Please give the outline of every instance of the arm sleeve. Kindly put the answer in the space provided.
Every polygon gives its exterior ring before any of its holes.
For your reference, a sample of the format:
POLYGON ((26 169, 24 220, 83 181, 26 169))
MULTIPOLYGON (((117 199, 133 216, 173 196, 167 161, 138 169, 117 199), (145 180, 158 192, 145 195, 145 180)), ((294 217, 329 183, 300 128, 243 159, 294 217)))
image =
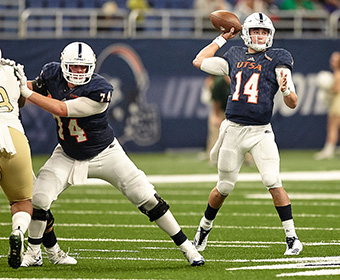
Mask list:
POLYGON ((210 58, 205 58, 202 62, 201 66, 201 70, 210 74, 215 75, 222 75, 224 76, 229 74, 229 67, 228 62, 224 59, 220 57, 208 57, 210 58))
POLYGON ((65 105, 66 103, 68 117, 73 117, 77 118, 82 117, 86 117, 92 115, 98 114, 104 112, 107 108, 109 104, 110 103, 105 103, 97 102, 85 97, 81 97, 74 99, 65 101, 65 105))
POLYGON ((284 66, 279 66, 275 68, 276 75, 276 79, 278 83, 278 85, 281 77, 281 69, 283 72, 283 74, 287 74, 287 88, 295 93, 296 93, 294 84, 292 78, 291 70, 288 68, 284 66))

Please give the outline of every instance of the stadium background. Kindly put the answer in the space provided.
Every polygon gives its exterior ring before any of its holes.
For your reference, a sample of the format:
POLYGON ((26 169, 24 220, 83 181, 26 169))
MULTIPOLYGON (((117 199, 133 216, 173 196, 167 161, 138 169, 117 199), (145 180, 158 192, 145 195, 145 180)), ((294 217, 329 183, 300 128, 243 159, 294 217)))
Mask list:
MULTIPOLYGON (((0 33, 1 37, 0 46, 4 57, 13 59, 24 65, 28 79, 35 79, 44 64, 51 61, 59 61, 60 53, 65 46, 72 41, 84 41, 92 46, 98 58, 96 72, 108 78, 115 88, 109 111, 109 120, 124 148, 129 152, 160 152, 170 149, 204 149, 207 132, 207 120, 209 109, 200 99, 201 90, 206 74, 192 67, 192 61, 198 51, 212 40, 219 33, 211 27, 206 15, 200 14, 203 25, 197 30, 198 17, 190 7, 192 0, 180 1, 151 1, 156 8, 144 12, 144 21, 143 26, 127 9, 125 0, 117 1, 118 7, 113 19, 103 18, 103 0, 86 1, 82 0, 59 1, 17 0, 12 1, 0 0, 0 33), (96 15, 96 28, 93 28, 93 15, 96 15), (105 28, 99 26, 106 24, 105 28)), ((339 51, 338 26, 333 26, 340 16, 338 11, 328 14, 324 11, 277 11, 271 16, 277 29, 273 47, 283 47, 291 52, 295 61, 293 77, 299 99, 298 109, 292 110, 285 107, 279 94, 276 98, 272 123, 276 134, 276 139, 280 149, 320 149, 324 143, 326 135, 327 110, 320 98, 316 81, 316 75, 323 70, 329 71, 329 58, 332 52, 339 51)), ((34 155, 50 153, 56 143, 55 126, 52 116, 29 103, 22 110, 22 119, 34 155)), ((220 50, 220 55, 232 45, 243 45, 238 36, 220 50)))
MULTIPOLYGON (((91 45, 97 54, 98 62, 102 61, 95 70, 105 76, 115 85, 116 91, 110 109, 110 123, 128 151, 163 151, 169 148, 175 149, 186 148, 204 148, 207 130, 207 119, 209 108, 200 101, 201 88, 206 75, 192 66, 192 60, 200 49, 210 41, 204 40, 149 39, 125 40, 95 39, 80 39, 91 45), (110 46, 112 50, 106 50, 110 46)), ((272 122, 279 147, 283 149, 316 149, 322 146, 325 140, 327 111, 323 103, 318 100, 318 89, 315 77, 320 70, 329 70, 329 57, 333 51, 339 50, 340 40, 292 40, 276 39, 273 46, 283 47, 291 51, 295 61, 293 77, 299 97, 299 107, 293 111, 282 106, 282 97, 278 94, 272 122)), ((44 64, 50 61, 59 61, 60 52, 71 40, 67 39, 33 40, 1 40, 1 47, 4 57, 12 58, 25 65, 26 73, 29 79, 35 78, 44 64)), ((33 105, 28 103, 22 110, 23 122, 34 154, 50 153, 56 142, 55 135, 55 125, 52 116, 33 105)), ((239 38, 229 42, 221 51, 225 51, 230 45, 243 44, 239 38)))

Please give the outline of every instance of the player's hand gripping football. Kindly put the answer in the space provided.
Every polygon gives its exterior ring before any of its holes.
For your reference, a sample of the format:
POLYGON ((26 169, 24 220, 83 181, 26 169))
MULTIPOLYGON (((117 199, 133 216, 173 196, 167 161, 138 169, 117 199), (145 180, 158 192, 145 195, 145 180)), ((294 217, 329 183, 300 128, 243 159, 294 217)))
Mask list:
POLYGON ((238 33, 235 33, 235 28, 233 27, 228 31, 230 32, 224 32, 220 35, 226 40, 229 40, 235 37, 238 33))

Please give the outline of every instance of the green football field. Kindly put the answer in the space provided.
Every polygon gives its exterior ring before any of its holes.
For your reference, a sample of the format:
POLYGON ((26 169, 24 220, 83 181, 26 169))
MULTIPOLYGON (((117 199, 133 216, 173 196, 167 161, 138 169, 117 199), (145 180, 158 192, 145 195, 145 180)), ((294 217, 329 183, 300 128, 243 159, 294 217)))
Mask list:
MULTIPOLYGON (((304 246, 304 251, 297 257, 284 257, 285 241, 283 229, 269 194, 259 179, 256 168, 244 166, 241 171, 236 188, 225 202, 216 219, 206 249, 202 254, 207 263, 200 267, 191 267, 182 254, 167 235, 131 204, 114 188, 99 181, 91 181, 89 185, 72 187, 65 191, 53 205, 51 209, 56 219, 55 229, 61 248, 79 261, 76 266, 60 266, 49 264, 46 254, 42 256, 45 264, 41 267, 20 268, 15 270, 7 266, 8 239, 11 231, 11 219, 8 203, 3 193, 0 194, 0 279, 196 279, 332 279, 340 279, 340 157, 331 160, 317 161, 313 159, 313 151, 281 151, 281 173, 284 186, 291 199, 297 233, 304 246)), ((206 207, 209 193, 214 186, 216 178, 216 169, 200 158, 196 152, 178 152, 157 154, 130 154, 131 159, 145 172, 160 194, 170 205, 170 209, 191 241, 206 207)), ((47 157, 40 156, 33 159, 36 173, 47 157)))

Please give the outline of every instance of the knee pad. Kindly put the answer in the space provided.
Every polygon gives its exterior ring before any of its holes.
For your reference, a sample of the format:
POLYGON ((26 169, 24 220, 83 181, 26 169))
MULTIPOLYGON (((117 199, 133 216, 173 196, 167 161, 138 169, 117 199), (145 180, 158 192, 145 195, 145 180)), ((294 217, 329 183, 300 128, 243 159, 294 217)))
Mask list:
POLYGON ((33 193, 32 203, 34 207, 41 209, 49 209, 52 201, 48 195, 45 195, 47 194, 43 192, 33 193))
POLYGON ((142 206, 140 207, 139 208, 139 209, 141 212, 149 217, 150 222, 152 222, 158 219, 164 215, 168 210, 170 207, 157 193, 154 195, 158 202, 157 205, 150 210, 146 210, 146 208, 142 206))
POLYGON ((278 174, 274 173, 269 173, 269 172, 267 173, 263 173, 262 176, 262 180, 263 184, 267 187, 268 190, 272 188, 282 187, 281 186, 281 182, 279 177, 278 174))
POLYGON ((121 189, 123 194, 128 198, 130 202, 132 202, 135 206, 139 207, 145 204, 150 198, 154 196, 155 193, 154 186, 148 182, 146 175, 143 172, 139 171, 136 173, 132 174, 133 178, 125 184, 124 188, 121 189))
POLYGON ((217 184, 217 190, 222 194, 220 195, 226 196, 230 194, 233 190, 234 188, 234 184, 230 183, 232 182, 224 181, 219 181, 217 184))

